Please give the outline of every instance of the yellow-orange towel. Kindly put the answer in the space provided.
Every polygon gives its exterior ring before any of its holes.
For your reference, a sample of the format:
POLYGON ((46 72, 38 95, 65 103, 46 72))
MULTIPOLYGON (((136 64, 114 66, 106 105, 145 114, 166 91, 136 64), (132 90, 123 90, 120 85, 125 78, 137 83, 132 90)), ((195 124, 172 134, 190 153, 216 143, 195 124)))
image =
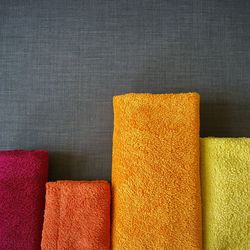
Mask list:
POLYGON ((96 249, 105 250, 110 249, 110 183, 103 181, 61 181, 57 182, 46 183, 46 204, 42 237, 42 249, 47 250, 77 250, 82 249, 91 250, 96 249))
POLYGON ((250 138, 205 138, 201 140, 202 164, 202 176, 203 198, 204 244, 206 250, 222 249, 237 250, 250 250, 250 228, 249 211, 250 169, 250 138))
POLYGON ((114 120, 112 178, 113 194, 113 206, 112 241, 113 249, 151 249, 201 249, 201 209, 199 159, 199 95, 195 92, 185 94, 128 94, 114 97, 114 120))

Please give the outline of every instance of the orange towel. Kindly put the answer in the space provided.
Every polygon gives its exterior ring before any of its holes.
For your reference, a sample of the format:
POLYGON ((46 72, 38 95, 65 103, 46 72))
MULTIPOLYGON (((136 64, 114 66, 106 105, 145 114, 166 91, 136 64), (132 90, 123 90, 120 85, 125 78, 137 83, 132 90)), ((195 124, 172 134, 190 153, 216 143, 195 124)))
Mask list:
POLYGON ((110 248, 110 184, 105 181, 61 181, 57 182, 51 182, 46 184, 46 202, 44 223, 42 237, 42 249, 54 250, 67 249, 73 250, 76 249, 96 249, 105 250, 110 248))
POLYGON ((114 120, 112 178, 113 192, 113 206, 112 245, 113 249, 201 249, 201 209, 199 155, 199 95, 195 93, 185 94, 128 94, 114 97, 114 120))

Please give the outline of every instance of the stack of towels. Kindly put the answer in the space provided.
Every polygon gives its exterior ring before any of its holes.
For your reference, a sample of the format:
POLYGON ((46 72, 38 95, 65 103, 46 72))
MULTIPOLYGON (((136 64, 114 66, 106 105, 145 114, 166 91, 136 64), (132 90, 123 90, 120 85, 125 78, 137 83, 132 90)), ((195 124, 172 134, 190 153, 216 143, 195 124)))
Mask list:
POLYGON ((246 250, 250 248, 249 221, 249 188, 250 138, 199 138, 200 118, 200 96, 196 93, 177 94, 127 94, 114 97, 114 123, 112 165, 112 185, 106 181, 69 181, 47 182, 48 172, 48 153, 44 151, 31 151, 17 150, 0 152, 0 250, 31 250, 42 249, 46 250, 69 249, 103 250, 110 249, 174 249, 237 249, 246 250))

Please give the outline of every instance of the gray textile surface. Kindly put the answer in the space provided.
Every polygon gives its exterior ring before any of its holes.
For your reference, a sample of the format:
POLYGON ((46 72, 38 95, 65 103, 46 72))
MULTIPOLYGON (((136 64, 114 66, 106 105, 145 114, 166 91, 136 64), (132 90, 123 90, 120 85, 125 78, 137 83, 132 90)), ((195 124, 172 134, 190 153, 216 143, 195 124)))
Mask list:
POLYGON ((133 0, 129 1, 113 0, 48 0, 42 1, 22 0, 18 1, 0 0, 0 149, 22 148, 27 149, 48 149, 50 153, 50 179, 111 179, 111 155, 113 120, 112 105, 112 95, 130 92, 149 92, 156 93, 198 91, 201 95, 201 136, 250 136, 250 1, 186 0, 133 0))

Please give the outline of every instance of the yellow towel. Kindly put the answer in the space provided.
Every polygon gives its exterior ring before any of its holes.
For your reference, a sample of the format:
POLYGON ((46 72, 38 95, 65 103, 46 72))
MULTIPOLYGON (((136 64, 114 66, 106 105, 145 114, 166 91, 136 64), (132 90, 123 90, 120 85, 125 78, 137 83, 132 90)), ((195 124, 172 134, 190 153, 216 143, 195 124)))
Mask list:
POLYGON ((112 238, 112 247, 119 250, 126 249, 130 250, 143 249, 156 250, 165 249, 201 249, 201 213, 200 190, 199 159, 199 95, 194 93, 186 94, 130 94, 114 97, 114 121, 112 174, 113 196, 113 215, 112 238))
POLYGON ((227 249, 232 250, 246 250, 250 249, 250 236, 249 203, 250 163, 250 138, 205 138, 201 140, 202 164, 202 172, 203 200, 204 206, 203 210, 204 232, 204 245, 207 250, 227 249))

